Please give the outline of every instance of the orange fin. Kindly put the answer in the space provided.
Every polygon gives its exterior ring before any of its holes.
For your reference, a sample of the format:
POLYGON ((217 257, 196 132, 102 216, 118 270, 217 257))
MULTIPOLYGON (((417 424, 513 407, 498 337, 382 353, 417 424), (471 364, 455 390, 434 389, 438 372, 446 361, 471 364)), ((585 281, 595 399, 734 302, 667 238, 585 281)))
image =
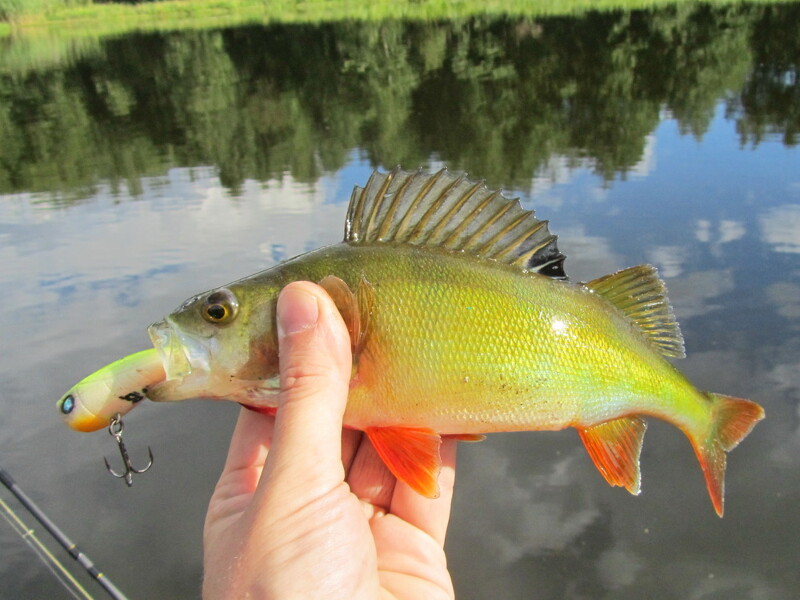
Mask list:
POLYGON ((640 492, 640 474, 639 461, 643 438, 646 428, 646 422, 639 417, 631 416, 616 419, 586 428, 577 430, 594 464, 610 485, 624 487, 631 493, 637 496, 640 492))
POLYGON ((350 335, 352 352, 356 363, 367 337, 374 301, 374 290, 369 282, 362 276, 354 293, 344 281, 338 277, 329 274, 318 283, 331 297, 341 314, 350 335))
POLYGON ((441 466, 441 460, 439 450, 442 438, 432 430, 421 428, 387 427, 368 427, 365 431, 373 446, 390 471, 400 480, 425 497, 434 498, 439 497, 438 476, 441 466))
POLYGON ((446 434, 441 437, 451 439, 458 441, 469 442, 480 442, 485 440, 486 436, 482 434, 446 434))
POLYGON ((715 510, 720 518, 724 515, 724 480, 726 464, 726 453, 734 448, 750 432, 757 422, 764 418, 764 409, 759 405, 749 400, 709 393, 707 395, 712 404, 712 420, 709 434, 705 440, 692 440, 692 444, 705 477, 708 492, 715 510))
POLYGON ((708 395, 715 404, 714 415, 716 435, 723 450, 727 452, 736 447, 750 432, 759 420, 764 418, 765 414, 763 408, 758 404, 749 400, 717 394, 709 393, 708 395))

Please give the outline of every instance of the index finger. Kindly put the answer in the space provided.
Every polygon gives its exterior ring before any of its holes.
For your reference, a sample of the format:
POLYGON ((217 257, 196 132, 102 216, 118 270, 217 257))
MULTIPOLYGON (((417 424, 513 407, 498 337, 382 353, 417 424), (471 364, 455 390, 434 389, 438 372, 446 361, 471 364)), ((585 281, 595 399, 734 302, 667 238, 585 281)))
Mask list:
POLYGON ((256 488, 271 445, 274 425, 274 417, 258 413, 243 407, 240 412, 232 437, 227 457, 220 479, 220 485, 223 481, 230 485, 235 485, 237 493, 252 493, 256 488))

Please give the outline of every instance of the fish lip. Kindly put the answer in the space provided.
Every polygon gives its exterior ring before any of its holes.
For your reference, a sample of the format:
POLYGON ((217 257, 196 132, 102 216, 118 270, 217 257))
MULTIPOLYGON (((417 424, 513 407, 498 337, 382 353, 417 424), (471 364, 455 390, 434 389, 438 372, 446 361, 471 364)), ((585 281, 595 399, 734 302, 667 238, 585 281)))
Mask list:
POLYGON ((210 370, 209 361, 211 352, 202 340, 183 332, 167 317, 161 321, 148 326, 148 333, 154 346, 158 352, 164 369, 167 381, 186 378, 191 375, 207 374, 210 370))

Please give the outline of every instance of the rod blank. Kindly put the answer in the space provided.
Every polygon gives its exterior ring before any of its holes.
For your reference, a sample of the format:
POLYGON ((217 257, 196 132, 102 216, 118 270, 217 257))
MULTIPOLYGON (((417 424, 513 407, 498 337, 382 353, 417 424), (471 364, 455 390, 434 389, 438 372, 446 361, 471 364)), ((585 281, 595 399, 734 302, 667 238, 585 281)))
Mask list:
POLYGON ((116 600, 127 600, 126 596, 100 571, 96 567, 89 557, 80 550, 77 545, 70 540, 24 492, 13 479, 9 473, 0 467, 0 481, 19 501, 25 508, 76 561, 103 587, 110 597, 116 600))

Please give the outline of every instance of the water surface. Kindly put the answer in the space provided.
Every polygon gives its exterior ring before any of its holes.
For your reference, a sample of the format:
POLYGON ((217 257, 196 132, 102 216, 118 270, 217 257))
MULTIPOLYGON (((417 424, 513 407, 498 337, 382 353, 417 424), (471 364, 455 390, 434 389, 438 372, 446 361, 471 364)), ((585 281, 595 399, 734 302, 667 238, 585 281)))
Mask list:
MULTIPOLYGON (((520 598, 786 599, 800 591, 796 558, 800 550, 800 376, 800 154, 797 147, 800 110, 798 4, 775 7, 687 7, 648 12, 591 14, 570 18, 254 27, 173 34, 134 35, 86 42, 51 56, 0 49, 0 341, 4 358, 0 364, 2 465, 131 598, 198 598, 202 523, 209 495, 221 468, 237 409, 233 404, 204 402, 141 406, 126 419, 126 440, 136 462, 151 444, 157 464, 130 489, 105 474, 101 457, 119 458, 106 433, 77 434, 60 425, 54 404, 71 383, 112 359, 149 346, 145 328, 190 296, 340 238, 349 191, 375 168, 449 166, 503 187, 551 222, 572 279, 584 281, 633 264, 653 263, 665 279, 686 340, 688 357, 678 365, 700 388, 751 398, 764 405, 768 417, 729 458, 726 517, 716 518, 690 445, 677 429, 651 420, 642 455, 643 491, 639 498, 605 485, 573 432, 492 435, 486 442, 460 446, 454 514, 446 547, 459 599, 520 598)), ((0 596, 12 598, 68 597, 9 527, 0 528, 0 596)))

